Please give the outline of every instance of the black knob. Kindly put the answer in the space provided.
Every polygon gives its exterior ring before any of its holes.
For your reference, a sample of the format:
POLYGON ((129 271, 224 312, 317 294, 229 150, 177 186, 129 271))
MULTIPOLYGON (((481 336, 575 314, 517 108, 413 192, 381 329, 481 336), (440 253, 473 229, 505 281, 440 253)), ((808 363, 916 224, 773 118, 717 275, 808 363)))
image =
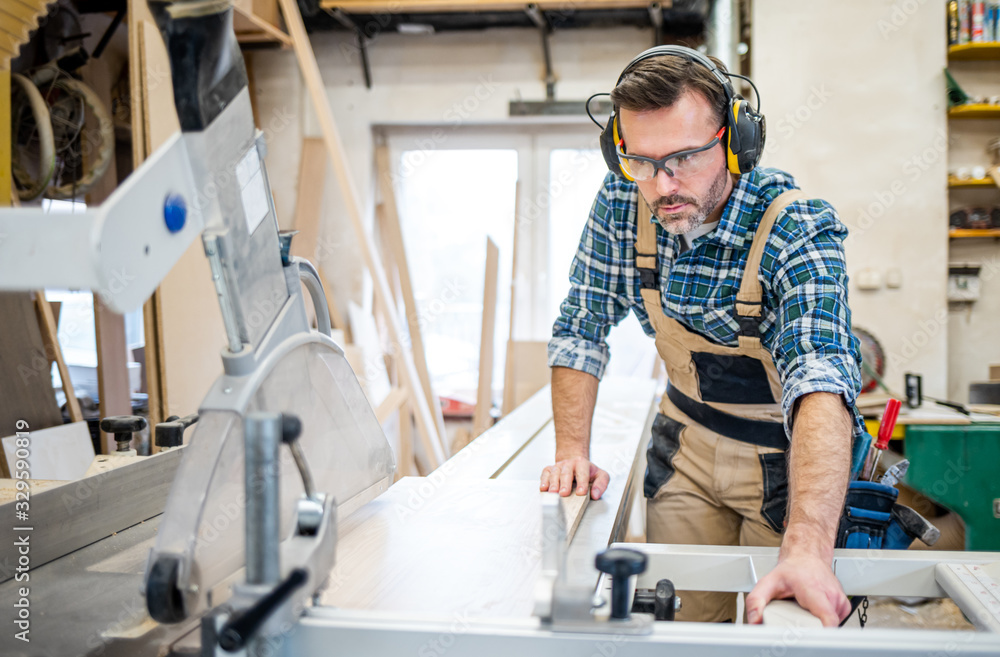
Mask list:
POLYGON ((639 551, 622 548, 611 548, 597 555, 595 559, 596 568, 612 577, 611 619, 627 619, 630 613, 631 605, 628 597, 630 577, 644 572, 647 566, 647 556, 639 551))
POLYGON ((101 430, 107 433, 113 433, 117 446, 117 451, 127 451, 134 432, 141 431, 147 427, 147 422, 145 418, 138 416, 110 416, 101 420, 100 425, 101 430))
POLYGON ((281 416, 281 428, 282 434, 281 438, 284 443, 289 444, 298 439, 302 431, 302 424, 300 418, 294 414, 283 413, 281 416))
POLYGON ((183 434, 185 429, 199 420, 197 414, 193 414, 182 418, 175 416, 169 416, 165 422, 157 424, 154 431, 155 437, 155 444, 162 448, 168 448, 177 447, 183 444, 183 434))
POLYGON ((660 579, 657 584, 654 597, 654 614, 655 620, 663 620, 670 621, 674 620, 677 607, 676 594, 675 588, 671 581, 667 579, 660 579))

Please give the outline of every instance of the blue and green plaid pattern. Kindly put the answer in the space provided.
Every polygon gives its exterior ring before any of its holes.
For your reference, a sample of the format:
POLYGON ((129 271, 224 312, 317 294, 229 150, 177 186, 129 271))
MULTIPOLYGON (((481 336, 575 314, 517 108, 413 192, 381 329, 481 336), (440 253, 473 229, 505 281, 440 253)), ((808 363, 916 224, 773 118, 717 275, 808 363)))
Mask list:
MULTIPOLYGON (((771 352, 783 385, 782 405, 787 436, 791 436, 790 413, 797 398, 812 392, 840 393, 852 410, 861 385, 859 347, 852 332, 843 241, 848 232, 832 206, 823 200, 796 200, 778 216, 766 245, 759 274, 763 290, 762 343, 771 352)), ((602 377, 610 356, 605 339, 610 329, 633 311, 648 336, 655 336, 640 295, 640 281, 635 262, 637 185, 609 173, 597 196, 570 271, 571 289, 562 304, 548 349, 549 366, 568 367, 602 377)), ((679 237, 657 228, 657 244, 661 301, 665 314, 715 343, 738 347, 735 299, 757 225, 769 203, 783 191, 798 188, 792 176, 777 169, 759 168, 738 178, 716 230, 695 240, 691 249, 683 252, 679 237)), ((855 436, 865 431, 861 416, 854 410, 855 436)))

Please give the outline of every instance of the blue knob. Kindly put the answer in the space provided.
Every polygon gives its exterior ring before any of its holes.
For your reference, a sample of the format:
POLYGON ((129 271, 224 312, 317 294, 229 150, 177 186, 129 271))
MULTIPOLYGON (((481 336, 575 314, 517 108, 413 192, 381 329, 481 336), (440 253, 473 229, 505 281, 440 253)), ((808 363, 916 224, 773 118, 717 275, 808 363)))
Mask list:
POLYGON ((182 230, 186 222, 186 218, 187 212, 186 203, 183 197, 177 194, 169 194, 164 201, 164 218, 167 229, 172 233, 176 233, 182 230))

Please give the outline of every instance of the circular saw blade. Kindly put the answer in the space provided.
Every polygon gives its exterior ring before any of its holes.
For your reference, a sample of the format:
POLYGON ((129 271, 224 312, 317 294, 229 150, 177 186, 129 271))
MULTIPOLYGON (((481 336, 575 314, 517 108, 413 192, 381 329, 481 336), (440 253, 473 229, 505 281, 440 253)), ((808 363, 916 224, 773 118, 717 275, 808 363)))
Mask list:
MULTIPOLYGON (((882 346, 872 333, 862 328, 856 326, 852 329, 860 344, 859 349, 861 354, 862 362, 877 374, 879 378, 884 377, 885 373, 885 353, 882 346)), ((876 378, 862 368, 862 393, 873 392, 878 385, 876 378)))

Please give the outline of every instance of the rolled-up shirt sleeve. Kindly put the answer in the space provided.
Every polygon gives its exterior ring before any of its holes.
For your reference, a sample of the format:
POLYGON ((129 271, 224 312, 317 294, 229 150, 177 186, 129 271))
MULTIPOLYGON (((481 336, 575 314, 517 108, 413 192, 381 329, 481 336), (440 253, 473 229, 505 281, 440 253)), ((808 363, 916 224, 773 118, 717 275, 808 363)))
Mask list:
POLYGON ((560 314, 553 326, 552 337, 548 345, 548 367, 565 367, 585 372, 602 379, 610 355, 606 340, 609 330, 626 316, 629 310, 622 267, 623 247, 616 228, 615 215, 608 192, 609 176, 594 202, 569 273, 570 290, 560 306, 560 314))
POLYGON ((854 405, 861 388, 860 355, 858 342, 851 329, 851 313, 848 303, 848 281, 843 243, 847 230, 830 207, 824 211, 798 224, 776 259, 771 287, 777 306, 776 330, 771 349, 783 385, 782 404, 786 434, 792 437, 792 416, 796 401, 803 396, 815 392, 827 392, 841 395, 852 414, 854 437, 865 431, 863 419, 854 405))

